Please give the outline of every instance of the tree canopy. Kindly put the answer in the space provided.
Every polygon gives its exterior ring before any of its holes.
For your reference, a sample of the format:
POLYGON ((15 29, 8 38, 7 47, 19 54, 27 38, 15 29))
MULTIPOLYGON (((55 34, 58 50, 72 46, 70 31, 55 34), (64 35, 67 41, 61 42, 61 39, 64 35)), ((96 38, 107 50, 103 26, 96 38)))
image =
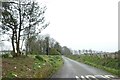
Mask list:
POLYGON ((20 43, 21 44, 22 44, 22 40, 23 41, 30 38, 30 36, 35 36, 39 34, 40 32, 41 34, 41 30, 46 28, 49 24, 49 22, 45 22, 46 20, 44 15, 47 8, 45 7, 47 6, 39 6, 38 3, 32 0, 22 0, 11 2, 12 0, 8 2, 2 2, 2 24, 0 31, 1 29, 2 34, 6 34, 10 37, 12 45, 13 51, 13 56, 17 56, 21 55, 20 43))

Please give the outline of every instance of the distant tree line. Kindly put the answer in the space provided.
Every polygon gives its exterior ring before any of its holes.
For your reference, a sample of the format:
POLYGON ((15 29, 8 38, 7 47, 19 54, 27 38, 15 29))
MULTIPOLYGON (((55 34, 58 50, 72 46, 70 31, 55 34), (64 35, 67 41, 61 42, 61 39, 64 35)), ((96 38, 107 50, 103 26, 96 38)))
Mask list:
POLYGON ((41 35, 37 35, 39 36, 32 36, 28 39, 27 39, 25 44, 26 50, 25 49, 26 53, 35 54, 40 54, 45 55, 43 54, 47 55, 50 55, 61 54, 62 46, 61 48, 60 44, 48 35, 43 35, 45 36, 41 35))
POLYGON ((32 36, 27 40, 25 44, 26 48, 25 52, 26 50, 26 53, 30 54, 28 53, 33 54, 48 55, 63 55, 72 54, 72 51, 68 48, 65 46, 62 47, 59 43, 59 42, 56 41, 56 40, 52 38, 48 35, 41 35, 37 36, 32 36))
POLYGON ((96 54, 103 53, 107 53, 109 52, 98 51, 90 49, 89 50, 85 49, 81 50, 74 50, 74 53, 81 54, 96 54))
POLYGON ((69 48, 67 46, 63 46, 62 49, 62 54, 65 55, 72 55, 73 53, 73 51, 69 48))
POLYGON ((90 50, 92 49, 88 50, 82 49, 84 50, 74 50, 74 55, 86 55, 93 56, 97 56, 101 58, 111 58, 116 59, 120 58, 120 50, 119 50, 115 52, 106 52, 100 51, 90 50))

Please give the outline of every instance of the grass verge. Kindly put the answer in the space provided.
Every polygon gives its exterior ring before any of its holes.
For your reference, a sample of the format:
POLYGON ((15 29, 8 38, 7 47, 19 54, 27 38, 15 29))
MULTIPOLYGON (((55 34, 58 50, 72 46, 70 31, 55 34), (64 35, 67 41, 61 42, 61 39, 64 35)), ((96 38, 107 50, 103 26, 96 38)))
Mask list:
POLYGON ((39 56, 33 55, 29 55, 28 57, 24 57, 10 58, 3 58, 2 61, 2 76, 3 80, 5 78, 48 78, 62 66, 63 62, 63 61, 60 55, 53 55, 55 56, 49 55, 37 55, 39 56))

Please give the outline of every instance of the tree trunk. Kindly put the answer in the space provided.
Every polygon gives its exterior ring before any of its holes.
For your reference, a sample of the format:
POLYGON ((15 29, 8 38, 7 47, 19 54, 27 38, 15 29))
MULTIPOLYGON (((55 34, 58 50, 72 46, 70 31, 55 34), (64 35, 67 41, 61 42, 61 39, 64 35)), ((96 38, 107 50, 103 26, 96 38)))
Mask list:
MULTIPOLYGON (((21 46, 21 50, 23 50, 23 43, 25 39, 23 39, 22 42, 21 46)), ((23 51, 21 55, 25 54, 23 53, 23 51)))
POLYGON ((14 58, 16 54, 15 52, 15 48, 14 41, 14 36, 15 32, 13 30, 12 39, 11 37, 12 43, 13 52, 12 53, 12 54, 14 58))
POLYGON ((26 56, 27 56, 30 48, 29 44, 30 44, 29 38, 29 34, 28 33, 27 38, 26 49, 26 56))
POLYGON ((19 1, 19 21, 20 19, 19 28, 18 34, 17 47, 17 55, 20 56, 20 39, 21 27, 22 22, 21 19, 21 11, 20 6, 21 8, 20 3, 19 1))

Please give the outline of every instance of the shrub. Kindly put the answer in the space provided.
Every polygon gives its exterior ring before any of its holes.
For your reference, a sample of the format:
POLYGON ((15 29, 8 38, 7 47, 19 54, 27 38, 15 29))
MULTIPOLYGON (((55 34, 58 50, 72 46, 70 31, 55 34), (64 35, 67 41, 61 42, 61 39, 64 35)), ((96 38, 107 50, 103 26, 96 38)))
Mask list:
POLYGON ((8 58, 9 56, 9 54, 2 54, 2 58, 8 58))
POLYGON ((41 56, 37 55, 36 54, 35 58, 41 61, 45 61, 41 56))
POLYGON ((10 78, 14 78, 18 76, 14 73, 12 72, 11 72, 9 73, 8 73, 7 77, 10 78))
POLYGON ((60 54, 56 49, 52 48, 50 50, 50 55, 60 55, 60 54))

